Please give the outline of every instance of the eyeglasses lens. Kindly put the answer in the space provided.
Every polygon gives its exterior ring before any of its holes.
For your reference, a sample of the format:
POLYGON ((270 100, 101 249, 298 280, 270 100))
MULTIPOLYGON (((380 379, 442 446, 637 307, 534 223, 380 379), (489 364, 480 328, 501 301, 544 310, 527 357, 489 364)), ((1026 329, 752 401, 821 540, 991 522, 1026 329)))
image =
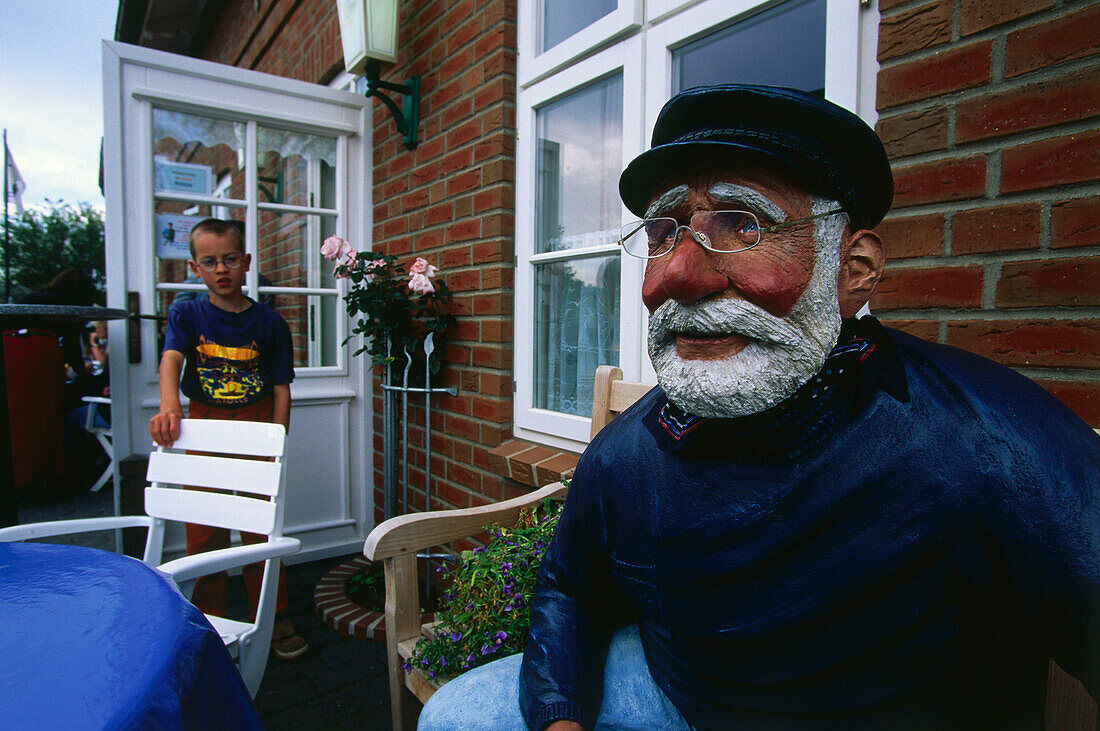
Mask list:
POLYGON ((761 233, 759 221, 751 211, 705 211, 697 213, 693 218, 693 226, 697 231, 706 235, 708 247, 718 251, 734 252, 755 246, 760 240, 761 233))
MULTIPOLYGON (((220 262, 225 265, 229 270, 237 269, 241 264, 242 260, 240 256, 235 254, 230 254, 221 258, 220 262)), ((218 267, 219 260, 213 257, 205 257, 198 262, 200 268, 205 271, 210 272, 215 271, 218 267)))

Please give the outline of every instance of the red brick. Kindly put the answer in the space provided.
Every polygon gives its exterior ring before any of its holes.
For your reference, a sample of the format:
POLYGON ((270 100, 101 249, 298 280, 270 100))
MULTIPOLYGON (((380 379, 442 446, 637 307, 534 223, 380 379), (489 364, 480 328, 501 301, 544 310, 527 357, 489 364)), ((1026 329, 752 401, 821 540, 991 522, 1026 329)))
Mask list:
POLYGON ((1093 381, 1068 381, 1036 380, 1037 383, 1065 404, 1090 426, 1094 428, 1100 428, 1100 383, 1093 381))
POLYGON ((963 158, 949 159, 909 166, 894 170, 895 193, 893 203, 895 209, 920 204, 963 200, 981 197, 985 194, 986 182, 986 160, 983 154, 963 158))
POLYGON ((1100 320, 1030 320, 948 322, 947 342, 1013 367, 1047 367, 1100 368, 1100 320))
POLYGON ((952 225, 952 254, 957 255, 1003 251, 1037 249, 1040 242, 1040 205, 1035 203, 1018 204, 970 210, 954 214, 952 225))
POLYGON ((882 320, 883 325, 900 330, 914 336, 930 342, 938 342, 939 322, 932 320, 896 320, 887 318, 882 320))
POLYGON ((882 18, 879 27, 878 61, 882 61, 950 42, 951 35, 952 3, 948 0, 940 0, 904 12, 882 18))
POLYGON ((1021 262, 1008 262, 1003 265, 997 288, 997 306, 1002 308, 1056 306, 1100 306, 1100 258, 1092 257, 1021 262))
POLYGON ((472 150, 467 147, 448 154, 442 161, 440 171, 442 175, 446 176, 469 167, 472 163, 472 150))
POLYGON ((481 221, 478 219, 467 219, 467 220, 456 222, 446 228, 446 242, 449 244, 460 242, 481 236, 481 221))
POLYGON ((560 481, 564 475, 571 473, 575 468, 578 462, 579 456, 571 453, 560 453, 536 465, 535 470, 536 482, 541 486, 560 481))
POLYGON ((877 96, 877 108, 882 110, 908 103, 979 86, 989 81, 991 66, 991 42, 984 41, 968 46, 942 51, 932 56, 881 69, 878 75, 877 96))
POLYGON ((968 35, 1053 7, 1055 0, 997 0, 993 2, 989 0, 960 0, 960 28, 963 36, 968 35))
POLYGON ((451 196, 455 196, 464 192, 476 190, 482 183, 480 170, 471 170, 471 171, 450 177, 447 182, 447 194, 451 196))
POLYGON ((1004 150, 1002 157, 1002 174, 1001 191, 1005 193, 1046 188, 1096 180, 1100 178, 1100 132, 1090 131, 1018 146, 1004 150))
POLYGON ((473 291, 479 289, 479 273, 475 270, 467 270, 458 272, 452 272, 447 275, 447 285, 450 290, 454 292, 473 291))
POLYGON ((480 377, 479 392, 488 395, 494 396, 511 397, 513 390, 513 383, 512 379, 509 375, 487 372, 481 372, 480 377))
POLYGON ((1051 221, 1050 244, 1052 249, 1100 245, 1100 198, 1093 196, 1092 197, 1063 201, 1051 205, 1051 221))
POLYGON ((499 423, 502 423, 510 421, 512 413, 511 403, 497 400, 481 398, 473 398, 471 401, 471 415, 475 417, 499 423))
POLYGON ((481 119, 475 119, 449 131, 446 136, 447 145, 449 149, 455 149, 479 137, 482 134, 481 119))
POLYGON ((1094 73, 1082 72, 996 94, 980 96, 959 103, 957 112, 955 138, 960 143, 1012 134, 1087 119, 1100 113, 1100 78, 1094 73))
POLYGON ((980 266, 956 267, 889 269, 879 283, 871 302, 871 310, 923 309, 944 307, 949 308, 975 308, 981 305, 983 273, 980 266))
POLYGON ((488 343, 511 343, 513 340, 513 333, 512 322, 509 320, 486 320, 481 323, 482 329, 482 341, 488 343))
POLYGON ((1080 11, 1048 22, 1019 29, 1009 34, 1006 40, 1005 55, 1005 76, 1010 78, 1021 74, 1068 61, 1087 57, 1097 53, 1100 48, 1100 33, 1096 32, 1100 24, 1100 5, 1092 3, 1080 11))
POLYGON ((896 218, 889 218, 881 222, 875 229, 882 239, 885 245, 888 259, 899 259, 926 256, 937 256, 943 253, 944 219, 942 213, 896 218))
POLYGON ((876 130, 883 143, 889 157, 893 160, 902 157, 930 151, 947 149, 948 112, 945 107, 937 106, 905 114, 880 119, 876 125, 876 130))
POLYGON ((425 222, 428 226, 452 221, 454 217, 453 203, 448 201, 431 207, 426 211, 425 222))

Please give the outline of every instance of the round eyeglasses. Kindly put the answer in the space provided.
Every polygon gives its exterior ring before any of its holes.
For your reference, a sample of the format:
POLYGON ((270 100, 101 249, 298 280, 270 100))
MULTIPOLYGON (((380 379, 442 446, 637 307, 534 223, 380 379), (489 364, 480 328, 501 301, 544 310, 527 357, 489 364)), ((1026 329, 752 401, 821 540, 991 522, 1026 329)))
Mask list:
POLYGON ((240 267, 243 261, 243 255, 232 253, 224 256, 220 259, 213 257, 204 257, 196 262, 199 268, 207 272, 212 272, 216 270, 219 263, 224 264, 227 269, 234 270, 240 267))
POLYGON ((675 218, 660 217, 628 222, 621 228, 619 242, 628 254, 643 259, 658 258, 671 252, 680 238, 680 232, 687 230, 696 242, 708 250, 719 253, 735 253, 748 250, 759 244, 764 233, 769 233, 816 219, 845 212, 843 208, 826 212, 799 219, 763 226, 753 212, 738 210, 700 211, 693 213, 689 225, 680 224, 675 218))

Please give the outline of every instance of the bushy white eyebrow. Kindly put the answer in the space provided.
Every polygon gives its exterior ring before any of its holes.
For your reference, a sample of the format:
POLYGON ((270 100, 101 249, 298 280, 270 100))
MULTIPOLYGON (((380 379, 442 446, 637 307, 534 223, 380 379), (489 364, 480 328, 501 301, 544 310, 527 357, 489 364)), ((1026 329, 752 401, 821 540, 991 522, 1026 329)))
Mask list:
POLYGON ((746 186, 725 182, 719 182, 712 185, 708 191, 709 195, 717 201, 738 205, 745 205, 765 214, 776 222, 787 221, 787 214, 783 209, 766 196, 754 189, 746 186))
POLYGON ((690 190, 686 184, 682 184, 671 189, 660 196, 647 208, 645 216, 647 218, 661 217, 686 202, 690 190))

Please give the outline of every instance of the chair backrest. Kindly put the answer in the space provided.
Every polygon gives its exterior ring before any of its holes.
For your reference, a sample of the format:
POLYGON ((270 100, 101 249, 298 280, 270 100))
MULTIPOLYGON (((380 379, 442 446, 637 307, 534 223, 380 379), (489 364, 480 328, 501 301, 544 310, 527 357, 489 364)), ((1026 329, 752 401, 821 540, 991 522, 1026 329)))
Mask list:
POLYGON ((623 381, 623 372, 617 367, 605 365, 597 368, 594 383, 594 395, 590 439, 592 438, 617 415, 628 408, 636 401, 653 388, 652 384, 623 381))
POLYGON ((261 422, 184 419, 180 425, 180 437, 169 450, 159 446, 150 456, 147 477, 151 484, 145 491, 145 513, 155 518, 200 524, 275 536, 282 534, 283 501, 277 499, 282 492, 285 479, 283 460, 285 445, 285 430, 281 425, 261 422), (214 492, 180 488, 184 486, 233 492, 214 492))

